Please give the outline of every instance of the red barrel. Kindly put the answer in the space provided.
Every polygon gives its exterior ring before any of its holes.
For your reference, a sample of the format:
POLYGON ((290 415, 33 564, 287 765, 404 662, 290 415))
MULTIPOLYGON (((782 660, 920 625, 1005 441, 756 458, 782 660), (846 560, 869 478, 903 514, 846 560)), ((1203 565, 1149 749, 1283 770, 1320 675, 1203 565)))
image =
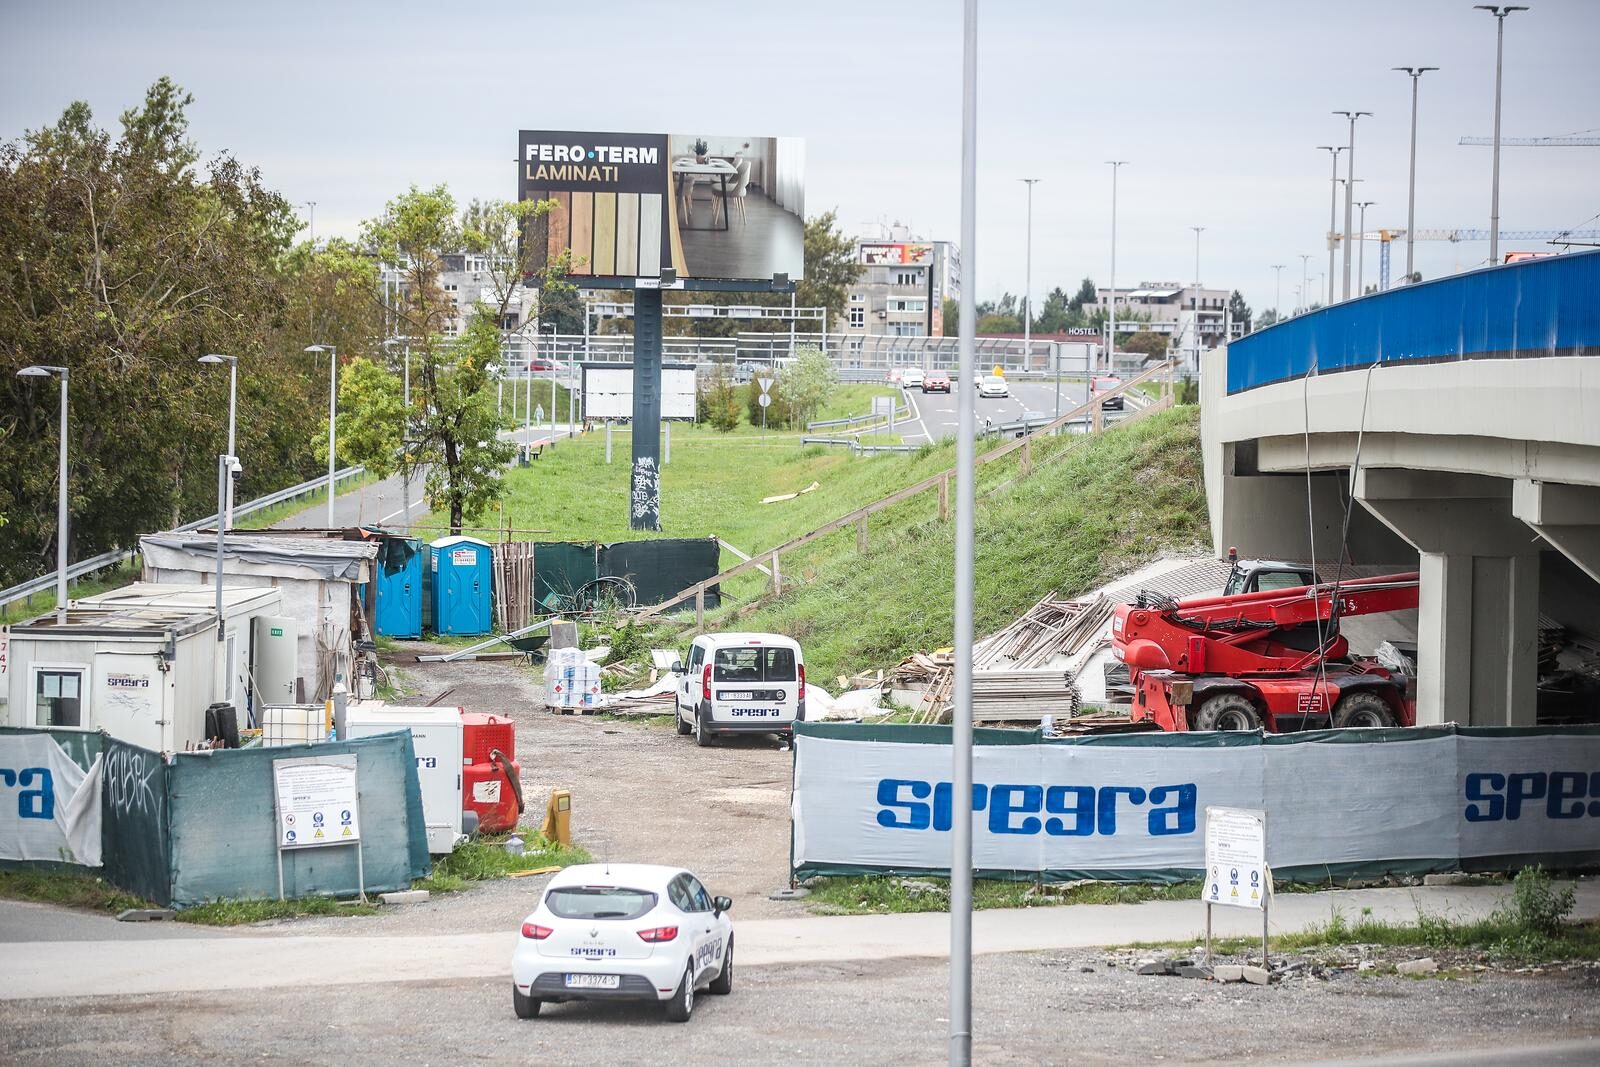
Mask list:
POLYGON ((520 766, 515 757, 515 732, 512 720, 491 714, 463 711, 463 744, 462 793, 464 810, 477 813, 481 832, 501 832, 516 828, 523 805, 520 788, 520 766))

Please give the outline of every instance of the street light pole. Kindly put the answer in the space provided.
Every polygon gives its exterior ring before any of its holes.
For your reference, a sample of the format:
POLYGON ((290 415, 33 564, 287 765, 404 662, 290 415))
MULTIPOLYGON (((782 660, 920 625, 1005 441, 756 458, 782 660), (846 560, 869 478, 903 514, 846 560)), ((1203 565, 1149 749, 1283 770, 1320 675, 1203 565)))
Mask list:
POLYGON ((976 413, 974 391, 965 385, 976 371, 975 337, 976 150, 977 0, 963 0, 963 32, 961 198, 961 291, 958 336, 958 407, 954 607, 953 632, 955 653, 952 722, 952 813, 950 869, 951 906, 948 1060, 955 1067, 971 1064, 972 994, 972 773, 972 721, 974 574, 975 454, 976 413))
POLYGON ((60 376, 58 463, 58 507, 56 537, 57 543, 56 585, 57 589, 57 622, 65 623, 68 593, 67 588, 68 550, 70 535, 68 504, 68 408, 69 370, 66 366, 44 365, 30 365, 17 371, 18 377, 39 377, 60 376))
POLYGON ((1501 130, 1501 107, 1504 18, 1512 12, 1530 10, 1525 6, 1508 5, 1500 6, 1478 4, 1474 8, 1489 11, 1497 20, 1497 37, 1493 142, 1492 187, 1491 213, 1489 238, 1490 244, 1489 260, 1491 265, 1498 263, 1499 211, 1499 189, 1501 130))
POLYGON ((336 458, 336 411, 337 389, 337 346, 314 344, 306 347, 305 352, 316 353, 328 352, 330 356, 330 375, 328 453, 328 475, 327 528, 331 530, 335 527, 334 512, 336 458))
MULTIPOLYGON (((1298 301, 1299 312, 1304 312, 1307 308, 1309 291, 1307 287, 1308 283, 1308 277, 1307 272, 1309 259, 1313 257, 1309 254, 1299 254, 1302 261, 1302 284, 1300 288, 1300 297, 1298 301)), ((1330 241, 1332 235, 1330 230, 1330 241)))
MULTIPOLYGON (((1331 153, 1332 164, 1330 200, 1330 218, 1327 236, 1328 258, 1328 276, 1331 282, 1334 270, 1336 241, 1335 232, 1338 185, 1337 164, 1339 153, 1345 150, 1345 146, 1318 146, 1319 150, 1326 150, 1331 153)), ((1328 303, 1332 303, 1333 297, 1331 287, 1328 296, 1328 303)))
POLYGON ((1281 271, 1287 266, 1279 263, 1271 266, 1276 271, 1275 280, 1275 287, 1274 322, 1281 321, 1281 271))
POLYGON ((1025 261, 1025 289, 1023 297, 1024 342, 1023 369, 1031 369, 1031 249, 1032 227, 1032 201, 1033 187, 1041 179, 1033 178, 1017 179, 1027 186, 1026 244, 1025 261))
MULTIPOLYGON (((227 453, 229 457, 237 457, 236 440, 237 357, 223 354, 212 353, 198 358, 199 363, 210 365, 219 365, 225 363, 229 366, 229 413, 228 420, 227 453)), ((219 513, 219 520, 222 529, 231 529, 234 497, 233 481, 230 476, 227 483, 225 501, 219 513)))
MULTIPOLYGON (((1351 258, 1350 245, 1352 238, 1353 192, 1353 172, 1355 136, 1355 125, 1358 118, 1363 116, 1370 117, 1372 113, 1360 111, 1335 111, 1334 114, 1346 116, 1349 121, 1349 142, 1347 148, 1347 174, 1344 219, 1344 242, 1342 299, 1349 300, 1351 293, 1351 258)), ((1329 283, 1331 294, 1332 280, 1330 275, 1329 283)))
POLYGON ((557 384, 555 367, 556 359, 556 337, 559 325, 556 321, 549 324, 551 334, 550 365, 551 402, 550 409, 550 428, 549 447, 554 450, 556 442, 556 392, 557 384))
POLYGON ((1418 85, 1421 74, 1440 69, 1435 67, 1396 67, 1392 70, 1405 72, 1412 78, 1412 103, 1410 137, 1410 161, 1408 187, 1408 207, 1406 241, 1406 273, 1408 284, 1414 270, 1415 195, 1417 126, 1418 110, 1418 85))
POLYGON ((1193 319, 1194 341, 1194 371, 1198 374, 1200 367, 1201 340, 1200 333, 1200 321, 1198 316, 1200 295, 1200 245, 1201 235, 1205 228, 1201 226, 1190 226, 1196 236, 1196 257, 1193 319))
POLYGON ((1109 373, 1114 373, 1114 368, 1116 321, 1116 248, 1117 226, 1117 180, 1120 167, 1128 162, 1120 160, 1105 161, 1113 167, 1112 207, 1111 218, 1111 249, 1109 323, 1106 368, 1109 373))
POLYGON ((1367 201, 1356 204, 1360 212, 1357 238, 1360 242, 1358 253, 1357 282, 1357 296, 1365 295, 1364 278, 1364 267, 1365 227, 1364 220, 1366 208, 1373 205, 1375 201, 1367 201))

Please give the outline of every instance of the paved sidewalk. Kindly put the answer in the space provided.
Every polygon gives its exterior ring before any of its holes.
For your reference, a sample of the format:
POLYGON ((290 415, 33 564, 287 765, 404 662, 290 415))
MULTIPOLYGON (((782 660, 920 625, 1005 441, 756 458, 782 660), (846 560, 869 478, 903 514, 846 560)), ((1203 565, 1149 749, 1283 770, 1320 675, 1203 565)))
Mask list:
MULTIPOLYGON (((177 992, 508 976, 515 932, 430 936, 300 935, 217 931, 217 936, 144 941, 135 949, 126 941, 76 940, 20 941, 7 944, 0 999, 177 992)), ((898 915, 803 918, 736 922, 740 962, 746 966, 944 956, 948 953, 949 916, 943 912, 898 915)), ((1196 900, 1127 905, 1080 905, 978 912, 974 922, 974 952, 983 954, 1184 940, 1199 937, 1204 925, 1203 906, 1196 900)), ((1422 887, 1279 895, 1274 902, 1271 927, 1277 933, 1300 931, 1327 921, 1335 909, 1351 920, 1364 916, 1400 923, 1414 922, 1419 912, 1466 920, 1488 915, 1510 891, 1505 887, 1422 887)), ((1260 929, 1258 913, 1220 907, 1214 914, 1218 936, 1258 936, 1260 929)), ((1578 888, 1576 917, 1600 918, 1600 883, 1585 880, 1578 888)))

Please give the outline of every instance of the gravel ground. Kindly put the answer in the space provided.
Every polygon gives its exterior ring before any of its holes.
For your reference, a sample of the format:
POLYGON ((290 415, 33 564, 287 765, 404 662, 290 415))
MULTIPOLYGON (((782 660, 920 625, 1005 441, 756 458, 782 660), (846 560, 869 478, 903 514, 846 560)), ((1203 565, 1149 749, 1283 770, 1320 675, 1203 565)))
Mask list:
MULTIPOLYGON (((9 1064, 213 1062, 388 1063, 828 1063, 896 1064, 941 1062, 945 1059, 946 970, 939 961, 899 960, 871 963, 740 969, 733 996, 700 998, 690 1024, 672 1025, 650 1006, 579 1004, 551 1005, 536 1021, 517 1021, 502 981, 461 981, 251 992, 248 997, 183 995, 0 1002, 0 1060, 9 1064)), ((1539 977, 1489 972, 1461 979, 1370 977, 1340 971, 1328 980, 1298 979, 1265 988, 1133 975, 1123 953, 1087 952, 981 956, 975 963, 974 1060, 981 1063, 1120 1062, 1279 1062, 1415 1052, 1473 1052, 1600 1035, 1594 972, 1552 970, 1539 977)))
MULTIPOLYGON (((696 873, 714 893, 734 897, 740 919, 791 917, 804 914, 802 904, 769 902, 767 893, 787 884, 789 852, 788 804, 793 757, 771 737, 735 737, 703 750, 667 725, 575 715, 553 715, 544 710, 541 676, 512 660, 421 664, 410 662, 412 652, 449 651, 419 643, 408 643, 406 656, 392 658, 410 695, 395 702, 435 702, 509 717, 515 722, 528 824, 538 826, 552 788, 571 790, 573 838, 599 858, 680 865, 696 873)), ((374 917, 300 919, 271 925, 283 933, 425 934, 511 930, 532 907, 546 878, 528 878, 487 883, 374 917)))

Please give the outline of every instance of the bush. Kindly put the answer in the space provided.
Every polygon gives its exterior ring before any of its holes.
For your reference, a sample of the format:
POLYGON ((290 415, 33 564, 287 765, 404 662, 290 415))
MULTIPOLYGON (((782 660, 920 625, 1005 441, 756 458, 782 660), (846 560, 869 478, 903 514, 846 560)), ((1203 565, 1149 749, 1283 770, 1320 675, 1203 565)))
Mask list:
POLYGON ((783 396, 780 382, 774 380, 769 390, 770 403, 763 420, 763 410, 759 402, 761 392, 759 384, 753 376, 747 387, 746 396, 747 417, 751 426, 758 427, 765 425, 769 427, 779 427, 785 425, 788 418, 787 409, 783 396))
POLYGON ((739 402, 736 387, 727 377, 722 368, 718 367, 715 376, 698 391, 697 404, 702 420, 721 432, 731 432, 738 427, 740 420, 739 402))
POLYGON ((1549 874, 1540 866, 1523 867, 1515 877, 1511 899, 1502 910, 1499 917, 1526 932, 1544 935, 1557 934, 1575 906, 1575 889, 1571 885, 1557 891, 1549 874))

